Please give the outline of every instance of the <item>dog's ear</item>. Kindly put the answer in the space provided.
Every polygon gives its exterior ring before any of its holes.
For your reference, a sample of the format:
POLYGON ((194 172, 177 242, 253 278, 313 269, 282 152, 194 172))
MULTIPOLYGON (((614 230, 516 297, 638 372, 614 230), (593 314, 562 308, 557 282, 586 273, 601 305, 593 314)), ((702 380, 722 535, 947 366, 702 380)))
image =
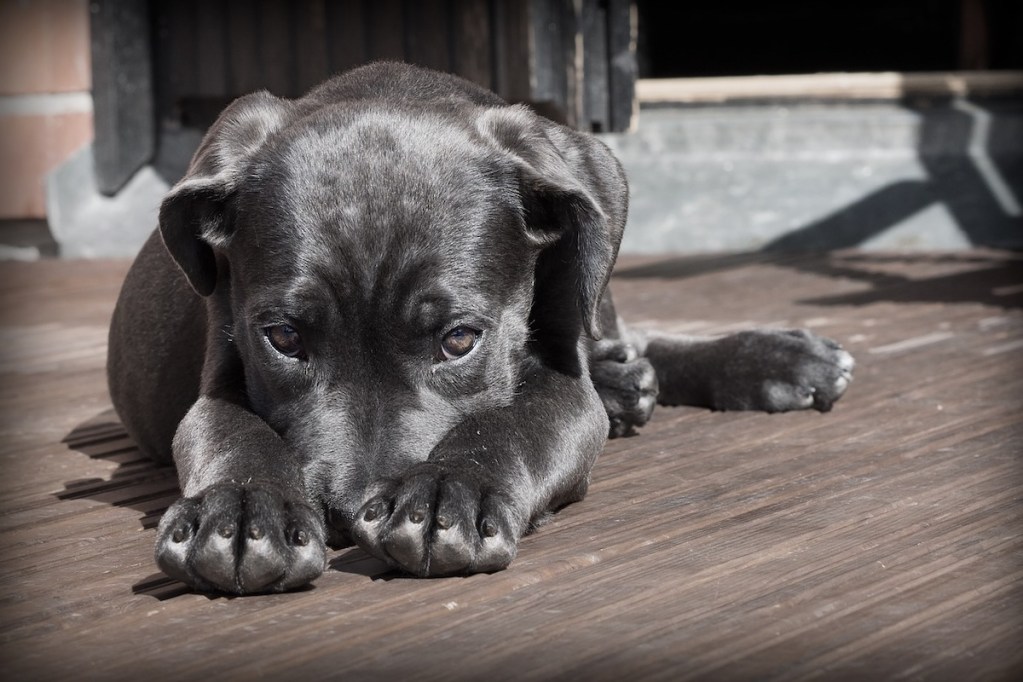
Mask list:
POLYGON ((222 248, 228 243, 234 229, 229 209, 232 197, 246 171, 248 162, 269 136, 286 124, 292 113, 293 103, 273 96, 266 92, 259 92, 237 99, 225 109, 207 133, 192 159, 188 172, 171 190, 162 202, 159 214, 159 229, 166 248, 197 293, 206 297, 214 291, 217 280, 215 248, 222 248))
POLYGON ((484 110, 479 120, 479 129, 486 139, 513 158, 517 169, 526 229, 533 240, 544 246, 554 259, 547 283, 538 282, 570 293, 577 302, 585 329, 595 340, 601 337, 599 306, 618 252, 627 214, 628 190, 624 171, 609 149, 593 136, 574 131, 536 115, 523 105, 484 110))

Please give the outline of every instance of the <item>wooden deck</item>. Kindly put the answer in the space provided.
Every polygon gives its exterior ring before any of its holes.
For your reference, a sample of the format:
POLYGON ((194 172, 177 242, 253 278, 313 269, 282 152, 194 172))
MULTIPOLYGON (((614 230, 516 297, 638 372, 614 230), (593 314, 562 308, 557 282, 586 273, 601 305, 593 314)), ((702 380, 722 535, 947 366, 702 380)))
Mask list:
POLYGON ((396 577, 356 548, 331 553, 329 569, 311 589, 293 594, 231 599, 195 595, 157 573, 152 560, 154 524, 177 495, 174 473, 141 460, 110 411, 104 377, 106 325, 126 263, 50 262, 0 265, 0 538, 0 673, 3 679, 599 679, 879 679, 1023 680, 1023 258, 993 251, 934 255, 882 255, 851 252, 822 257, 744 256, 626 261, 613 283, 619 306, 631 321, 679 331, 720 331, 752 325, 806 326, 839 339, 858 357, 856 381, 831 414, 766 415, 662 408, 640 436, 611 442, 595 469, 589 496, 522 543, 518 559, 504 573, 425 581, 396 577))

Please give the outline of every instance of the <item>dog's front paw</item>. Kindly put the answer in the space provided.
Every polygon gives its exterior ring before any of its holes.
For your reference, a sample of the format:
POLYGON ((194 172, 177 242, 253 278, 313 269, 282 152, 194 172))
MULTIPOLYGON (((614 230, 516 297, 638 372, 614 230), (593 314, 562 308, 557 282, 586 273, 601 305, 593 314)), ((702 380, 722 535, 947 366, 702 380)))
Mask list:
POLYGON ((813 408, 821 412, 829 411, 846 390, 852 380, 853 357, 834 341, 803 330, 755 330, 734 335, 722 350, 725 356, 721 361, 724 368, 715 391, 715 409, 750 409, 778 412, 813 408))
POLYGON ((356 515, 353 533, 358 544, 368 552, 392 565, 416 576, 427 577, 497 571, 506 567, 515 556, 517 543, 523 525, 509 498, 462 471, 456 466, 427 462, 415 466, 400 479, 381 482, 356 515))
POLYGON ((169 508, 159 523, 156 551, 156 563, 169 576, 182 581, 199 590, 240 594, 278 592, 302 586, 319 576, 325 568, 324 524, 303 499, 293 499, 274 486, 232 483, 212 486, 196 497, 182 498, 169 508))
POLYGON ((634 429, 648 422, 655 406, 658 392, 658 383, 655 370, 646 358, 638 357, 634 347, 619 341, 605 341, 596 342, 591 353, 590 369, 592 382, 608 414, 610 427, 609 437, 619 437, 632 433, 634 429))

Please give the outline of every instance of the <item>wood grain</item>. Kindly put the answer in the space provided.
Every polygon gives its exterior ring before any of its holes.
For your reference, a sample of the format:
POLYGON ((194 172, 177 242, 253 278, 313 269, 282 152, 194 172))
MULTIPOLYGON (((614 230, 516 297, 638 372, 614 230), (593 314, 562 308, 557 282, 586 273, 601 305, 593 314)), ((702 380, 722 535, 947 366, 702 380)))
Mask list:
POLYGON ((152 559, 155 522, 178 493, 174 472, 142 460, 110 410, 104 377, 106 327, 126 262, 0 264, 0 644, 0 671, 5 679, 336 679, 786 679, 1011 680, 1023 675, 1023 293, 1023 260, 1014 254, 976 251, 951 254, 874 254, 846 252, 823 256, 737 256, 627 259, 611 284, 626 319, 661 329, 714 334, 747 325, 806 326, 839 340, 858 357, 856 381, 832 413, 773 415, 662 408, 639 436, 610 442, 594 470, 590 494, 524 541, 512 567, 498 574, 435 580, 404 579, 353 547, 330 553, 330 567, 312 589, 285 595, 229 599, 197 595, 156 572, 152 559))

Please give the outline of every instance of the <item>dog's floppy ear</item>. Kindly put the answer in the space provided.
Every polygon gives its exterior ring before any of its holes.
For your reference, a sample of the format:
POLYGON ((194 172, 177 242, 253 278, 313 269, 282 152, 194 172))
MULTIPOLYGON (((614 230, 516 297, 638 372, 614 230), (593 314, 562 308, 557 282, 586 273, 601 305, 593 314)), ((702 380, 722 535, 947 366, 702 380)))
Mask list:
POLYGON ((289 120, 294 103, 273 96, 266 92, 259 92, 237 99, 225 109, 207 133, 192 159, 188 172, 171 190, 162 202, 159 215, 159 229, 166 248, 198 294, 209 296, 216 286, 217 270, 214 248, 226 246, 234 228, 228 209, 230 200, 246 170, 248 161, 272 133, 278 130, 289 120))
POLYGON ((574 131, 536 115, 523 105, 487 109, 481 114, 479 128, 484 137, 514 159, 518 172, 525 224, 531 238, 557 252, 555 285, 563 290, 571 289, 579 307, 585 329, 595 339, 600 339, 599 306, 618 252, 627 213, 628 189, 624 171, 609 149, 593 136, 574 131))

